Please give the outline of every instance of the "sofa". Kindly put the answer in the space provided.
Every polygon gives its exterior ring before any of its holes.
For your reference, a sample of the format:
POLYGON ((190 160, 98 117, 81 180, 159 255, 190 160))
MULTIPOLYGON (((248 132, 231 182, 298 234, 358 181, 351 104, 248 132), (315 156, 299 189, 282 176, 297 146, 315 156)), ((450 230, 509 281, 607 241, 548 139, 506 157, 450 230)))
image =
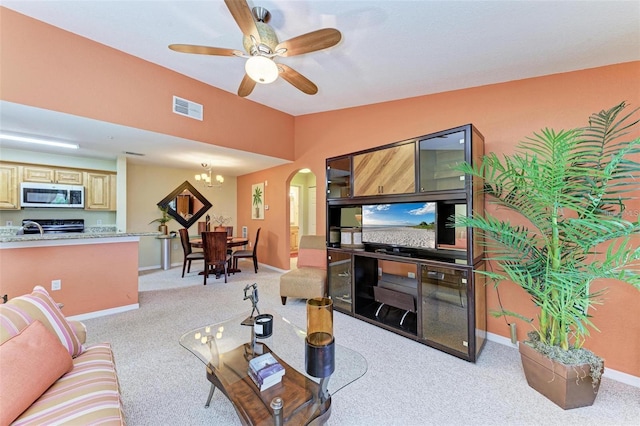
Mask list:
POLYGON ((112 349, 108 342, 85 346, 86 330, 82 322, 66 320, 58 305, 43 287, 37 285, 30 294, 12 298, 0 307, 0 426, 12 425, 77 424, 124 425, 125 421, 112 349))
POLYGON ((327 277, 326 266, 327 262, 326 245, 326 241, 324 236, 312 235, 306 235, 301 237, 298 251, 297 268, 290 271, 282 275, 280 279, 280 293, 282 304, 285 305, 288 297, 301 298, 306 299, 326 296, 326 287, 327 277))

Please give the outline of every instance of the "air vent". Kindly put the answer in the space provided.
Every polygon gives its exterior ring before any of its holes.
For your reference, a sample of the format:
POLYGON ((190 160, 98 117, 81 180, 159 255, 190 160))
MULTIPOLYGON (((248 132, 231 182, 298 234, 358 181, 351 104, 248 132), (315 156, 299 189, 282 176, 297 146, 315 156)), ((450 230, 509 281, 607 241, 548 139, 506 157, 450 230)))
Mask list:
POLYGON ((141 153, 134 152, 130 151, 123 151, 123 153, 127 155, 138 156, 145 156, 145 154, 141 153))
POLYGON ((185 116, 202 121, 203 115, 203 106, 200 104, 180 98, 176 96, 173 96, 173 112, 177 114, 185 116))

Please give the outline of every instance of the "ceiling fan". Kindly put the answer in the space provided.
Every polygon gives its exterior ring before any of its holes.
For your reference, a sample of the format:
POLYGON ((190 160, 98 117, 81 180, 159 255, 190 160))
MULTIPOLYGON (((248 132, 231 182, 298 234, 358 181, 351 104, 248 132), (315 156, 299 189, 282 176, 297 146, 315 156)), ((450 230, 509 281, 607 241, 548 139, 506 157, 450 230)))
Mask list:
POLYGON ((244 35, 243 42, 246 53, 238 50, 224 48, 183 44, 172 44, 168 47, 175 51, 186 53, 222 56, 233 56, 246 58, 245 75, 238 89, 238 96, 247 97, 253 90, 256 83, 267 84, 276 80, 280 76, 295 87, 305 93, 311 95, 316 94, 318 90, 317 86, 303 75, 284 64, 275 62, 275 57, 288 57, 316 51, 334 46, 341 40, 341 34, 337 29, 327 28, 318 30, 295 37, 283 42, 279 42, 274 30, 268 23, 270 16, 269 11, 262 7, 254 7, 252 12, 245 0, 225 0, 226 5, 244 35))

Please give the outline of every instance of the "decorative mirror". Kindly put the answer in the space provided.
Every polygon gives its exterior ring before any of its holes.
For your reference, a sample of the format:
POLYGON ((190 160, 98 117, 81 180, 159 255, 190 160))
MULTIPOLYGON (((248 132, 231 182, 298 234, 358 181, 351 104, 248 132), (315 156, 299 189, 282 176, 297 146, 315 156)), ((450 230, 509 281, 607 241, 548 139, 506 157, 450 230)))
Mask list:
POLYGON ((167 207, 167 213, 183 226, 187 229, 199 220, 213 205, 187 181, 185 181, 161 201, 157 205, 161 208, 167 207))

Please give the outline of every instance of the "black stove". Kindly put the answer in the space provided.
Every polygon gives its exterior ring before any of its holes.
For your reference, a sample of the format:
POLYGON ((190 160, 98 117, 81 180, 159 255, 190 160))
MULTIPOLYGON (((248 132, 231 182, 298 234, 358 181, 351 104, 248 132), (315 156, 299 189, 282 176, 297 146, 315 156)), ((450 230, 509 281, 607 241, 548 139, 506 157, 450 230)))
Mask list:
MULTIPOLYGON (((61 233, 84 232, 84 220, 82 219, 24 219, 22 222, 23 227, 26 222, 35 222, 41 225, 44 233, 61 233)), ((24 229, 24 234, 35 234, 40 232, 36 226, 29 226, 24 229)))

